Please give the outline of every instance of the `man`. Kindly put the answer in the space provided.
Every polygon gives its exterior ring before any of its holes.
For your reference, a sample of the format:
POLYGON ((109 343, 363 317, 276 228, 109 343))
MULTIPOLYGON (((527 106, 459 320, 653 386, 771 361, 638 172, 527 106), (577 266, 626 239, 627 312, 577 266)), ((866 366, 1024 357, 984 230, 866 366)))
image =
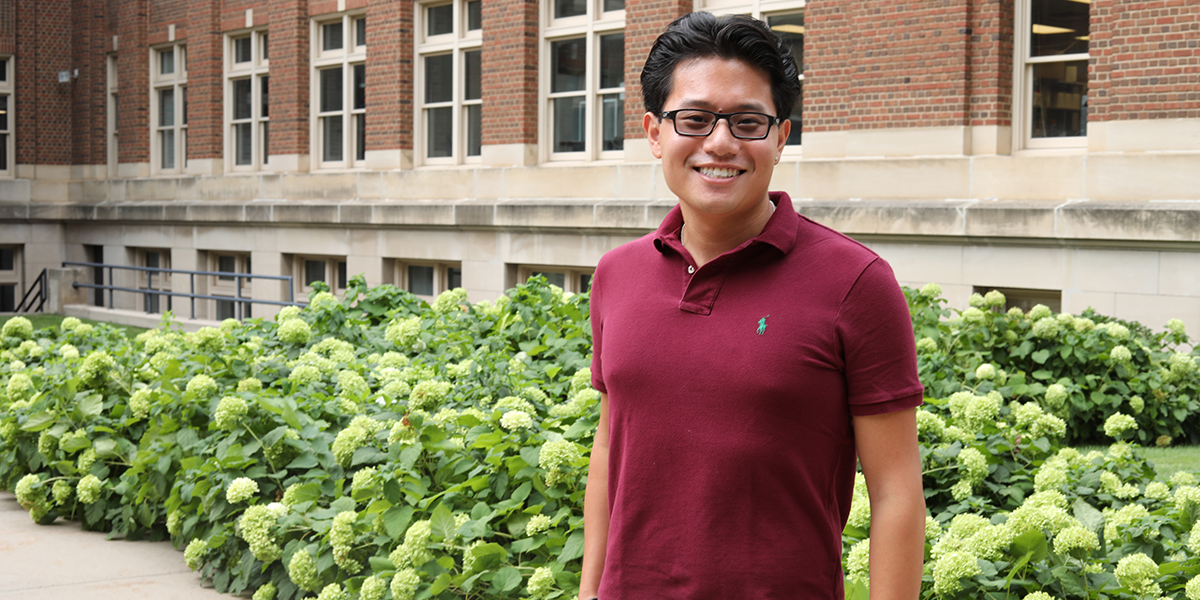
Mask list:
POLYGON ((925 517, 914 415, 923 393, 917 377, 913 337, 905 301, 887 264, 864 246, 797 215, 787 195, 766 189, 791 127, 786 118, 799 93, 795 63, 775 35, 756 19, 693 13, 676 20, 654 44, 642 74, 646 135, 670 188, 680 200, 655 233, 619 247, 600 260, 592 286, 593 384, 601 393, 601 416, 592 451, 585 502, 585 548, 580 594, 581 600, 842 599, 841 534, 849 511, 857 455, 868 484, 872 508, 871 598, 915 599, 919 593, 925 517))

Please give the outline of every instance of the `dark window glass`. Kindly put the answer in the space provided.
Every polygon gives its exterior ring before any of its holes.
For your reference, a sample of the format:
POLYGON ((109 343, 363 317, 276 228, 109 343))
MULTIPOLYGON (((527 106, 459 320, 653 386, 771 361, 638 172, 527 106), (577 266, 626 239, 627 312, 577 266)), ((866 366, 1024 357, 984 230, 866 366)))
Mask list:
POLYGON ((0 312, 11 312, 15 311, 16 301, 16 288, 15 284, 0 284, 0 312))
POLYGON ((602 112, 602 149, 606 151, 622 150, 624 137, 624 103, 625 93, 621 92, 616 94, 605 94, 600 97, 602 112))
POLYGON ((339 261, 337 265, 338 270, 337 275, 338 289, 344 289, 347 285, 347 261, 339 261))
MULTIPOLYGON (((799 72, 803 73, 804 12, 768 16, 768 23, 773 32, 779 35, 784 44, 790 50, 799 72)), ((788 118, 791 122, 791 127, 787 143, 789 145, 797 145, 801 143, 802 124, 802 107, 803 89, 788 118)))
POLYGON ((481 128, 482 122, 481 105, 477 104, 467 106, 467 156, 481 156, 481 128))
POLYGON ((322 26, 322 50, 326 51, 341 50, 344 46, 344 40, 343 25, 341 21, 329 23, 322 26))
POLYGON ((260 79, 260 116, 263 118, 269 118, 269 76, 262 76, 260 79))
POLYGON ((603 0, 603 11, 608 12, 608 11, 625 10, 625 4, 624 0, 603 0))
POLYGON ((354 20, 355 34, 355 47, 366 45, 366 18, 359 18, 354 20))
POLYGON ((461 268, 451 267, 447 269, 447 283, 448 289, 454 289, 462 287, 462 275, 461 268))
POLYGON ((0 271, 15 271, 15 250, 11 248, 0 248, 0 271))
POLYGON ((174 126, 175 122, 174 116, 175 112, 174 93, 174 88, 164 88, 159 91, 159 127, 169 127, 174 126))
POLYGON ((427 156, 432 158, 452 157, 453 134, 452 125, 452 106, 427 109, 428 120, 427 133, 427 156))
POLYGON ((269 58, 269 34, 263 34, 261 38, 261 48, 262 60, 267 61, 269 58))
POLYGON ((588 0, 554 0, 554 18, 562 18, 575 16, 586 15, 587 11, 587 4, 588 0))
POLYGON ((547 272, 535 271, 530 275, 535 276, 540 275, 545 277, 548 283, 563 288, 565 283, 565 273, 561 272, 547 272))
POLYGON ((235 318, 234 311, 234 301, 218 300, 216 303, 216 316, 217 320, 223 320, 233 318, 235 318))
POLYGON ((434 267, 430 266, 408 265, 408 292, 418 295, 429 296, 434 295, 434 289, 433 285, 434 275, 434 267))
POLYGON ((233 80, 233 120, 249 119, 252 117, 252 82, 250 78, 233 80))
POLYGON ((168 48, 159 52, 160 66, 160 75, 173 74, 175 71, 174 56, 174 48, 168 48))
POLYGON ((333 67, 320 70, 320 108, 321 112, 339 111, 343 109, 343 75, 341 67, 333 67))
POLYGON ((624 87, 624 33, 600 36, 600 47, 601 51, 600 64, 600 88, 606 88, 624 87))
MULTIPOLYGON (((217 271, 225 273, 236 273, 236 257, 230 256, 218 256, 218 266, 217 271)), ((222 275, 217 278, 224 281, 233 281, 235 278, 231 276, 222 275)))
POLYGON ((252 164, 253 149, 252 142, 252 123, 247 122, 235 124, 234 129, 235 138, 234 141, 235 164, 240 166, 252 164))
POLYGON ((442 55, 430 56, 425 57, 425 102, 429 103, 453 101, 453 56, 449 54, 442 55))
POLYGON ((187 90, 186 86, 180 87, 181 97, 181 125, 188 125, 188 105, 187 90))
POLYGON ((464 99, 468 100, 481 99, 481 51, 469 51, 464 53, 464 62, 465 92, 464 99))
POLYGON ((558 152, 580 152, 585 150, 585 121, 586 99, 581 96, 576 97, 558 98, 552 101, 553 121, 553 151, 558 152))
POLYGON ((355 154, 356 160, 365 160, 365 146, 366 128, 365 126, 366 114, 359 114, 354 116, 355 128, 355 154))
POLYGON ((8 76, 7 78, 8 71, 7 67, 9 62, 5 59, 6 60, 0 60, 0 82, 4 82, 8 81, 8 76))
POLYGON ((327 161, 339 161, 343 160, 343 144, 344 124, 342 115, 330 117, 324 117, 321 119, 322 123, 322 160, 327 161))
POLYGON ((562 92, 579 91, 585 89, 586 61, 586 43, 584 38, 565 40, 551 42, 551 92, 562 92))
POLYGON ((444 4, 442 5, 427 7, 427 36, 432 36, 453 33, 453 4, 444 4))
POLYGON ((246 37, 238 38, 233 41, 234 49, 234 62, 239 63, 252 62, 251 38, 248 36, 246 37))
POLYGON ((325 281, 326 277, 325 272, 326 266, 326 262, 322 260, 305 260, 305 285, 310 286, 317 281, 325 281))
POLYGON ((160 254, 157 252, 145 252, 145 266, 149 268, 158 268, 160 265, 160 254))
POLYGON ((1030 56, 1053 56, 1088 52, 1089 40, 1089 4, 1068 0, 1032 0, 1031 19, 1032 24, 1030 56))
POLYGON ((1033 64, 1032 133, 1034 138, 1087 136, 1087 60, 1033 64))
POLYGON ((366 89, 365 64, 356 64, 352 66, 353 70, 354 86, 353 92, 354 96, 354 101, 353 108, 358 109, 366 109, 366 89))
POLYGON ((581 274, 579 282, 579 292, 584 293, 589 292, 592 280, 592 274, 581 274))
POLYGON ((467 31, 481 30, 482 14, 482 4, 481 0, 471 0, 467 2, 467 31))

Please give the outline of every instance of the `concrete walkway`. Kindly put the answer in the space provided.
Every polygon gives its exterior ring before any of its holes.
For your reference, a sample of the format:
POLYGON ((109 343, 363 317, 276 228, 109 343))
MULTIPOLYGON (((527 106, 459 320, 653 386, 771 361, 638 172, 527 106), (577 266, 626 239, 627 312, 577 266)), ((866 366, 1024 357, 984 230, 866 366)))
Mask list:
POLYGON ((182 553, 166 542, 106 540, 103 533, 81 531, 77 523, 60 520, 49 526, 35 525, 10 492, 0 492, 0 598, 30 600, 134 600, 138 599, 195 600, 234 600, 234 596, 220 594, 209 587, 201 587, 199 576, 187 568, 182 553))

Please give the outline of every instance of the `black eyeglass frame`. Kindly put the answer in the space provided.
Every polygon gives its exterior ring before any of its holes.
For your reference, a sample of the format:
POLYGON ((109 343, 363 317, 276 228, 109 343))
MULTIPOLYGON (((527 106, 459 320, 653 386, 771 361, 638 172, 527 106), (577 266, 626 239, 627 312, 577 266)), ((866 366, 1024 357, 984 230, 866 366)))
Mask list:
POLYGON ((661 112, 660 118, 671 120, 675 132, 679 135, 689 137, 706 137, 711 135, 720 120, 726 120, 730 132, 736 139, 751 140, 760 140, 765 139, 769 136, 772 127, 778 125, 782 122, 782 118, 763 113, 748 111, 742 111, 731 113, 719 113, 702 109, 687 108, 661 112), (708 133, 685 133, 679 131, 675 117, 679 112, 700 112, 715 116, 708 133), (738 115, 747 115, 745 114, 767 117, 769 122, 766 132, 761 137, 751 137, 740 135, 735 131, 731 118, 738 115))

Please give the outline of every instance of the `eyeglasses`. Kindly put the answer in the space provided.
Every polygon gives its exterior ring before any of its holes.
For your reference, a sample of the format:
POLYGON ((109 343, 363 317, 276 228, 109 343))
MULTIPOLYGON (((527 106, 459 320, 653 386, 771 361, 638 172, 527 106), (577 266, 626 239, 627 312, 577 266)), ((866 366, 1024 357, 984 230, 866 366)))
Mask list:
POLYGON ((704 137, 710 135, 715 128, 717 122, 722 119, 726 120, 732 134, 735 138, 749 140, 758 140, 766 138, 772 126, 779 123, 781 118, 757 112, 718 113, 699 109, 679 109, 661 113, 661 118, 671 120, 678 135, 693 137, 704 137))

